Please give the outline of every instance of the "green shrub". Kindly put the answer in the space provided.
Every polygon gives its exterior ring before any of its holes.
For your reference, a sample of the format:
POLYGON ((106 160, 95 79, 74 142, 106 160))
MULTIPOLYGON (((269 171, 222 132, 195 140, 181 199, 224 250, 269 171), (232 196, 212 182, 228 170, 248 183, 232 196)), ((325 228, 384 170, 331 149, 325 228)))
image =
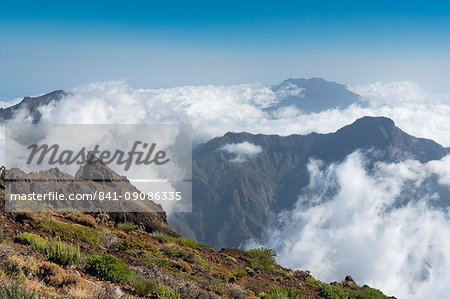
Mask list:
POLYGON ((121 242, 121 243, 118 247, 118 249, 122 251, 135 250, 144 250, 148 251, 152 253, 159 253, 158 249, 154 246, 141 239, 136 239, 128 238, 121 242))
POLYGON ((124 283, 129 281, 133 274, 133 272, 122 259, 113 256, 108 254, 101 256, 95 253, 91 255, 88 261, 87 270, 98 277, 102 278, 109 281, 114 282, 124 283))
POLYGON ((149 279, 142 275, 138 274, 131 278, 130 282, 131 286, 133 286, 136 291, 138 295, 142 297, 147 295, 151 292, 157 289, 158 283, 153 280, 149 279))
POLYGON ((387 297, 381 291, 377 289, 367 287, 363 287, 361 288, 356 290, 352 290, 351 298, 360 299, 383 299, 387 297))
POLYGON ((16 240, 24 244, 31 245, 33 249, 45 255, 49 260, 62 265, 72 265, 77 264, 80 260, 80 251, 79 247, 63 242, 58 239, 53 239, 47 240, 40 236, 32 233, 23 232, 17 234, 16 240))
MULTIPOLYGON (((16 283, 9 286, 7 286, 4 282, 3 284, 0 288, 0 299, 34 299, 36 298, 35 291, 31 293, 27 292, 26 288, 19 286, 18 282, 16 280, 16 283)), ((37 298, 41 298, 40 294, 37 298)))
POLYGON ((225 254, 224 257, 225 255, 225 260, 227 260, 233 263, 236 263, 237 262, 235 258, 232 257, 225 254))
POLYGON ((217 294, 221 296, 226 296, 226 291, 224 287, 224 285, 221 281, 217 280, 213 280, 210 285, 206 287, 206 289, 212 291, 217 294))
POLYGON ((165 299, 181 299, 181 295, 178 292, 178 291, 172 289, 162 283, 158 280, 157 282, 157 286, 155 292, 158 298, 165 299))
POLYGON ((17 255, 13 255, 13 256, 8 257, 5 262, 4 267, 5 273, 9 275, 10 276, 15 277, 19 275, 25 267, 26 263, 22 257, 17 255))
POLYGON ((178 247, 176 246, 165 246, 162 248, 162 252, 165 254, 170 258, 178 258, 193 262, 195 259, 195 255, 194 253, 178 247))
POLYGON ((212 270, 214 267, 214 265, 210 262, 209 261, 204 259, 200 256, 196 256, 195 258, 195 262, 203 268, 207 270, 212 270))
POLYGON ((175 242, 176 238, 172 236, 170 236, 164 233, 158 232, 156 232, 152 234, 152 236, 153 238, 160 242, 166 243, 175 242))
POLYGON ((273 249, 261 248, 257 248, 255 249, 247 250, 246 252, 247 260, 250 264, 255 270, 263 270, 274 271, 274 268, 276 253, 273 249))
POLYGON ((93 246, 96 246, 102 243, 102 237, 100 232, 91 230, 87 227, 82 226, 78 225, 72 225, 51 220, 46 220, 45 219, 38 221, 37 226, 36 227, 48 233, 59 237, 64 240, 79 240, 87 243, 93 246))
POLYGON ((300 299, 301 297, 301 291, 297 289, 292 287, 290 288, 284 288, 277 286, 273 285, 269 285, 267 292, 267 294, 262 295, 261 298, 266 299, 300 299))
POLYGON ((181 299, 180 295, 177 291, 170 288, 162 283, 158 279, 157 281, 149 279, 139 274, 133 277, 130 281, 130 283, 135 289, 138 295, 142 297, 152 293, 158 297, 156 298, 167 299, 181 299))
POLYGON ((201 249, 200 246, 200 244, 190 239, 185 237, 180 237, 182 238, 177 238, 175 242, 179 245, 183 247, 186 247, 194 249, 201 249))
POLYGON ((73 265, 79 263, 80 259, 80 250, 79 246, 74 246, 70 244, 63 242, 59 240, 52 239, 48 241, 48 245, 45 249, 43 253, 49 258, 49 260, 62 265, 73 265))
POLYGON ((137 227, 138 226, 131 222, 126 222, 124 223, 120 223, 118 224, 118 228, 127 233, 134 231, 137 227))
POLYGON ((333 284, 331 285, 317 280, 313 278, 308 278, 306 282, 308 286, 316 288, 319 290, 319 294, 323 297, 327 299, 344 299, 351 298, 350 295, 350 291, 343 288, 341 285, 337 284, 333 284))
POLYGON ((43 252, 47 246, 48 241, 39 235, 33 233, 23 232, 18 232, 15 240, 23 244, 29 245, 33 246, 31 247, 37 251, 42 252, 43 252))
POLYGON ((165 257, 151 256, 147 256, 144 261, 144 264, 150 267, 154 265, 164 269, 169 272, 178 272, 176 263, 165 257))
POLYGON ((230 281, 230 279, 234 277, 233 273, 227 270, 223 269, 217 272, 213 273, 213 276, 217 278, 226 282, 230 281))
POLYGON ((345 299, 350 298, 350 296, 349 291, 344 289, 341 285, 337 284, 332 285, 324 283, 319 289, 321 297, 322 296, 328 299, 345 299))
POLYGON ((233 273, 233 275, 237 278, 241 278, 247 276, 247 271, 244 269, 240 267, 238 267, 234 269, 232 273, 233 273))
POLYGON ((208 249, 207 245, 200 243, 185 237, 174 237, 161 232, 157 232, 152 234, 152 237, 160 242, 167 243, 175 243, 183 247, 192 248, 192 249, 205 251, 208 249))

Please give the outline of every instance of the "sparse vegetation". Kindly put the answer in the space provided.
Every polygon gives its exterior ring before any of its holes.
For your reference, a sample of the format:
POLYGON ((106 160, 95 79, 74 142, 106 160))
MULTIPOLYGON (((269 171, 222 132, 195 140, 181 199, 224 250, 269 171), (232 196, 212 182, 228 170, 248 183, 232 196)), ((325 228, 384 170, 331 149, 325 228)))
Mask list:
POLYGON ((139 239, 128 238, 124 240, 123 240, 118 247, 118 249, 122 251, 135 250, 145 250, 155 254, 159 253, 158 249, 156 247, 149 243, 143 240, 139 239))
POLYGON ((49 285, 55 287, 61 286, 64 280, 65 274, 65 273, 63 269, 57 265, 53 263, 49 262, 43 262, 39 264, 38 265, 37 273, 39 277, 43 279, 44 282, 49 285))
POLYGON ((178 292, 178 291, 172 289, 162 283, 158 280, 156 285, 156 289, 155 292, 158 298, 165 299, 181 299, 181 295, 178 292))
MULTIPOLYGON (((18 281, 14 282, 16 283, 11 283, 9 286, 4 283, 0 287, 0 299, 34 299, 36 298, 35 291, 31 292, 31 293, 27 291, 25 287, 20 287, 18 281)), ((40 294, 37 298, 41 298, 40 294)))
POLYGON ((156 232, 152 234, 152 237, 160 242, 165 243, 175 242, 175 237, 167 235, 167 234, 159 232, 156 232))
POLYGON ((170 258, 178 258, 193 262, 195 259, 195 254, 182 248, 180 248, 176 246, 165 246, 162 248, 162 252, 168 256, 170 258))
POLYGON ((72 225, 51 220, 43 219, 37 222, 36 227, 46 232, 55 236, 59 236, 62 240, 77 240, 88 243, 94 247, 98 245, 102 242, 101 232, 97 231, 93 231, 86 227, 76 224, 72 225))
POLYGON ((134 231, 137 227, 134 223, 130 222, 123 222, 125 223, 120 223, 118 224, 118 228, 127 233, 134 231))
POLYGON ((11 256, 6 259, 5 266, 4 271, 5 269, 6 274, 12 277, 16 277, 21 274, 26 264, 24 260, 21 256, 16 255, 12 255, 14 256, 11 256))
POLYGON ((53 287, 60 287, 65 289, 76 288, 88 288, 87 283, 80 277, 74 274, 68 274, 59 266, 53 263, 49 262, 43 262, 37 265, 37 275, 42 278, 45 283, 53 287))
POLYGON ((230 279, 234 277, 233 273, 227 270, 223 269, 222 269, 218 271, 213 273, 213 276, 217 278, 226 282, 230 281, 230 279))
POLYGON ((380 291, 380 290, 368 287, 364 287, 354 290, 351 291, 352 295, 352 298, 357 299, 383 299, 387 297, 380 291))
POLYGON ((301 297, 301 291, 293 287, 285 288, 273 285, 269 285, 267 292, 267 293, 262 295, 261 298, 264 299, 300 299, 301 297))
POLYGON ((157 288, 157 284, 158 283, 153 280, 149 279, 142 275, 138 274, 137 273, 130 281, 130 285, 134 287, 135 290, 139 296, 145 296, 157 288))
POLYGON ((327 284, 317 280, 313 278, 308 278, 307 281, 307 285, 313 287, 317 288, 319 291, 320 295, 327 299, 345 299, 350 298, 350 294, 349 290, 345 289, 339 284, 327 284))
POLYGON ((207 290, 213 291, 215 293, 221 296, 226 296, 226 294, 227 294, 225 289, 223 283, 218 280, 213 280, 209 286, 208 285, 207 290))
POLYGON ((130 281, 131 286, 132 285, 139 296, 145 296, 152 293, 158 297, 156 298, 169 299, 181 299, 180 295, 177 291, 170 288, 162 283, 158 280, 149 279, 142 275, 138 274, 133 277, 130 281))
POLYGON ((215 267, 214 266, 212 263, 205 259, 200 256, 196 255, 198 256, 195 256, 195 262, 203 268, 207 270, 211 270, 215 267))
POLYGON ((241 278, 247 276, 247 271, 244 269, 240 267, 236 267, 233 271, 233 275, 237 278, 241 278))
POLYGON ((159 232, 152 234, 152 237, 160 242, 165 243, 175 243, 181 246, 182 247, 190 248, 192 249, 205 251, 208 247, 205 244, 199 243, 195 241, 185 237, 175 237, 162 233, 159 232))
MULTIPOLYGON (((112 224, 80 225, 84 220, 82 213, 43 213, 36 217, 29 215, 23 220, 26 228, 32 228, 33 232, 17 232, 25 227, 15 225, 5 226, 0 232, 8 237, 16 235, 16 244, 7 241, 0 243, 0 281, 5 281, 7 287, 11 289, 11 279, 18 280, 23 289, 42 294, 49 293, 52 298, 85 298, 92 294, 103 296, 112 291, 111 287, 117 288, 126 296, 134 295, 149 298, 182 298, 176 287, 181 287, 183 297, 190 298, 214 293, 221 297, 244 297, 245 292, 253 291, 256 296, 262 298, 300 298, 302 293, 307 298, 317 295, 327 299, 378 299, 387 298, 379 290, 358 286, 351 278, 347 278, 341 283, 327 284, 314 279, 307 271, 292 271, 278 266, 275 262, 275 253, 272 249, 260 248, 244 251, 235 249, 216 252, 190 239, 161 233, 153 234, 154 240, 145 232, 133 232, 119 229, 112 224), (80 247, 87 252, 95 252, 83 258, 83 264, 76 267, 61 267, 80 263, 80 247), (91 274, 112 284, 101 282, 85 274, 91 274), (144 274, 135 274, 130 265, 136 266, 135 270, 144 274), (183 281, 184 285, 179 285, 178 281, 183 281), (47 258, 41 263, 42 256, 47 258), (160 277, 161 282, 153 278, 160 277)), ((6 297, 6 289, 0 285, 1 298, 23 299, 36 297, 6 297)), ((4 221, 10 221, 7 217, 4 221)))
POLYGON ((96 253, 92 254, 88 261, 88 271, 97 276, 104 279, 109 281, 114 282, 124 283, 129 281, 133 274, 133 272, 127 265, 124 260, 121 259, 108 254, 101 256, 96 253))
POLYGON ((253 269, 258 270, 263 270, 274 271, 275 260, 276 254, 274 250, 273 249, 261 248, 258 248, 254 249, 248 250, 244 253, 246 253, 247 259, 253 269))
POLYGON ((237 262, 236 259, 230 256, 225 254, 224 257, 225 255, 225 259, 233 263, 236 263, 237 262))
POLYGON ((80 260, 80 251, 79 247, 63 242, 58 239, 51 239, 47 240, 38 235, 31 233, 24 232, 22 233, 18 233, 16 238, 20 243, 31 245, 33 249, 40 252, 46 256, 49 260, 57 263, 63 265, 70 265, 77 264, 80 260))
POLYGON ((178 273, 179 271, 179 267, 176 262, 173 261, 164 256, 157 256, 147 253, 146 252, 139 260, 142 264, 148 267, 157 266, 171 273, 178 273))

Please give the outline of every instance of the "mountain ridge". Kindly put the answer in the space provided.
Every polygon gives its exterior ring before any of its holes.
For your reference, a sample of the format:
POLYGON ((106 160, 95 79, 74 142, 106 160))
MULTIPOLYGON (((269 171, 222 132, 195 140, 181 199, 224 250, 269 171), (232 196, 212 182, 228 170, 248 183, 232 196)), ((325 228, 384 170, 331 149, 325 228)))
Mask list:
POLYGON ((193 214, 175 214, 169 216, 169 222, 181 233, 206 243, 215 248, 230 247, 237 247, 245 240, 258 237, 265 228, 277 219, 277 212, 292 209, 301 190, 310 182, 307 164, 311 158, 322 160, 326 163, 336 163, 344 160, 346 156, 357 150, 367 151, 371 155, 372 165, 377 161, 394 162, 415 159, 424 162, 441 159, 450 152, 432 140, 411 136, 395 126, 393 121, 385 117, 363 117, 333 133, 284 136, 230 132, 198 146, 193 152, 193 214), (261 147, 262 151, 257 156, 242 163, 233 163, 234 154, 221 150, 226 144, 239 143, 248 142, 261 147))
POLYGON ((62 90, 56 90, 49 93, 40 96, 32 97, 28 96, 24 97, 22 101, 14 105, 4 108, 0 108, 0 122, 4 122, 13 119, 17 112, 23 109, 29 112, 29 114, 32 118, 32 123, 38 123, 42 115, 39 111, 39 107, 47 105, 53 101, 59 101, 68 93, 62 90))

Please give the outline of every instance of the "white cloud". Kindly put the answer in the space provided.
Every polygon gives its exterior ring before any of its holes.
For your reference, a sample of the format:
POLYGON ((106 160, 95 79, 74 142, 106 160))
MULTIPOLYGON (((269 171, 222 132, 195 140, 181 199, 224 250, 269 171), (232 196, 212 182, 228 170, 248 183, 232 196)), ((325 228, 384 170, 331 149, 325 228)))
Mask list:
MULTIPOLYGON (((298 208, 285 214, 286 225, 280 230, 274 232, 269 243, 279 249, 281 262, 287 265, 310 269, 318 276, 326 280, 340 280, 347 274, 353 274, 359 281, 373 285, 400 297, 410 297, 412 291, 420 298, 435 298, 448 293, 450 251, 449 212, 428 208, 427 203, 436 199, 436 194, 423 188, 430 176, 436 175, 440 184, 450 185, 450 157, 424 164, 412 160, 397 164, 379 164, 374 174, 370 176, 364 169, 361 154, 352 154, 345 163, 326 166, 319 161, 310 162, 309 169, 311 177, 310 192, 299 198, 298 208), (407 188, 418 200, 401 208, 386 212, 385 208, 407 188), (340 187, 339 192, 330 199, 325 191, 336 186, 340 187), (313 199, 314 206, 301 209, 301 203, 313 199)), ((450 146, 450 107, 441 97, 437 102, 434 97, 412 82, 375 83, 362 86, 349 86, 351 90, 360 95, 362 100, 345 109, 332 109, 318 113, 304 114, 294 107, 284 107, 269 113, 263 110, 289 95, 302 95, 303 90, 288 86, 277 93, 260 84, 247 84, 228 86, 186 86, 162 89, 133 89, 122 81, 92 83, 74 89, 58 103, 53 103, 41 109, 43 123, 65 124, 70 123, 91 124, 192 123, 194 142, 202 142, 230 131, 283 135, 333 132, 363 116, 385 116, 393 119, 397 126, 411 135, 433 139, 445 146, 450 146)), ((241 160, 258 154, 258 146, 247 143, 227 147, 241 160)), ((31 121, 29 115, 20 111, 13 122, 31 121)), ((0 159, 4 160, 4 153, 0 152, 0 159)))
POLYGON ((398 82, 392 82, 388 83, 378 82, 359 86, 349 85, 348 89, 357 94, 362 96, 363 100, 368 101, 374 106, 391 105, 395 105, 407 103, 421 103, 430 101, 430 95, 425 92, 420 86, 410 81, 400 81, 398 82))
POLYGON ((248 158, 252 158, 256 156, 258 154, 262 152, 262 147, 248 142, 241 142, 243 143, 239 143, 227 144, 220 148, 218 149, 224 151, 225 151, 236 156, 234 158, 229 161, 234 162, 243 162, 247 160, 248 158))
POLYGON ((283 98, 291 96, 298 96, 303 97, 305 89, 297 86, 297 85, 294 84, 289 82, 284 82, 276 92, 277 97, 279 98, 283 98))
MULTIPOLYGON (((311 181, 309 186, 299 198, 295 210, 281 214, 282 224, 281 229, 267 231, 266 240, 263 245, 274 248, 278 253, 278 261, 285 266, 311 270, 314 275, 326 281, 341 280, 348 274, 352 275, 358 282, 382 289, 386 293, 402 298, 444 298, 450 290, 448 283, 450 276, 450 214, 448 209, 441 210, 428 207, 439 196, 432 190, 428 190, 425 181, 435 175, 439 175, 441 183, 449 183, 450 157, 424 164, 415 161, 393 164, 379 163, 371 175, 365 168, 364 154, 357 152, 348 156, 344 162, 327 166, 319 161, 310 161, 309 169, 311 181), (408 203, 400 206, 396 200, 406 191, 414 198, 408 203)), ((248 243, 249 247, 262 244, 248 243)))
POLYGON ((357 103, 345 109, 332 109, 318 113, 304 114, 294 107, 284 107, 270 113, 264 111, 264 109, 280 100, 277 94, 260 84, 248 84, 228 86, 187 86, 163 89, 132 89, 123 82, 100 82, 73 89, 69 95, 55 105, 43 110, 43 122, 50 123, 191 123, 193 128, 194 142, 204 142, 213 137, 222 135, 229 131, 284 135, 333 132, 363 116, 384 116, 392 118, 400 128, 413 135, 432 139, 446 146, 450 146, 450 123, 448 119, 450 112, 450 106, 429 99, 422 89, 411 83, 404 82, 385 84, 378 83, 366 86, 352 87, 354 91, 361 93, 364 104, 357 103))
MULTIPOLYGON (((363 116, 386 116, 392 118, 400 128, 415 136, 430 138, 446 146, 450 146, 450 106, 427 99, 430 97, 418 86, 410 82, 390 83, 386 84, 378 83, 351 88, 362 95, 363 103, 357 103, 345 109, 332 109, 318 113, 304 114, 294 107, 283 107, 269 113, 263 109, 278 102, 286 93, 274 93, 271 89, 260 84, 246 84, 227 86, 185 86, 161 89, 132 89, 123 81, 93 83, 73 89, 59 102, 40 108, 42 115, 42 123, 59 124, 105 124, 186 123, 192 124, 193 140, 194 144, 206 141, 213 137, 222 135, 229 131, 284 135, 333 132, 363 116)), ((23 110, 18 112, 13 122, 31 122, 31 117, 23 110)), ((301 95, 303 91, 288 85, 287 92, 301 95)), ((0 161, 4 161, 4 152, 0 151, 0 161)))
POLYGON ((15 105, 19 103, 24 99, 20 98, 15 98, 17 99, 9 100, 0 100, 0 108, 5 108, 15 105))

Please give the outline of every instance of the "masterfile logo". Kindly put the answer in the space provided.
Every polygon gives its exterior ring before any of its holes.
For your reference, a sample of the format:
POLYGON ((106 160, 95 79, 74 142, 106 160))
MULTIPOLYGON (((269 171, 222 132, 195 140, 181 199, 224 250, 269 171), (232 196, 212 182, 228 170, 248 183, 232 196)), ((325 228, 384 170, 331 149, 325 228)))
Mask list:
POLYGON ((162 211, 161 206, 167 211, 190 211, 192 192, 192 142, 190 125, 63 125, 26 124, 28 125, 7 125, 6 130, 6 170, 5 178, 7 199, 6 205, 7 211, 49 211, 73 209, 85 212, 96 211, 139 212, 162 211))

